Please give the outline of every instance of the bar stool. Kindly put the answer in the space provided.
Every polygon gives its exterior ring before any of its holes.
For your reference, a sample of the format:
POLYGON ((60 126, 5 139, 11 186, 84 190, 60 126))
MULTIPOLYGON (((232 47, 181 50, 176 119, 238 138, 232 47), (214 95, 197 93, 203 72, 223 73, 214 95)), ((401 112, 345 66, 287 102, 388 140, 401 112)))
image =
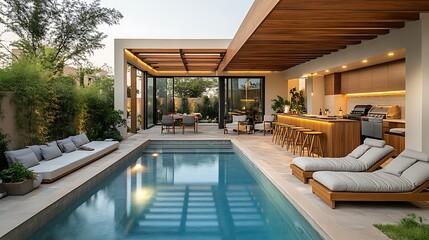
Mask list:
POLYGON ((280 145, 281 145, 283 148, 286 142, 287 144, 290 139, 290 129, 291 127, 295 127, 295 125, 286 124, 282 127, 284 128, 282 133, 280 145))
POLYGON ((297 151, 302 157, 301 153, 301 149, 304 141, 304 132, 309 132, 314 131, 311 129, 304 128, 300 129, 297 129, 296 139, 295 137, 294 142, 293 155, 294 153, 294 156, 297 151))
POLYGON ((289 125, 284 123, 278 123, 278 134, 276 140, 276 142, 274 143, 281 145, 284 137, 287 131, 287 129, 289 125))
POLYGON ((286 146, 287 146, 286 148, 289 152, 290 147, 294 147, 294 141, 297 135, 299 129, 304 129, 304 127, 296 126, 292 126, 294 127, 290 127, 289 130, 288 141, 286 146))
POLYGON ((272 122, 273 130, 272 142, 276 142, 276 138, 278 137, 279 126, 280 122, 276 121, 274 122, 272 122))
POLYGON ((322 132, 314 131, 310 132, 303 132, 303 133, 305 136, 304 141, 301 148, 301 154, 304 155, 304 148, 307 147, 307 156, 310 156, 311 153, 313 157, 314 156, 315 150, 316 147, 317 149, 317 154, 319 157, 323 157, 323 148, 321 142, 321 138, 323 134, 322 132))

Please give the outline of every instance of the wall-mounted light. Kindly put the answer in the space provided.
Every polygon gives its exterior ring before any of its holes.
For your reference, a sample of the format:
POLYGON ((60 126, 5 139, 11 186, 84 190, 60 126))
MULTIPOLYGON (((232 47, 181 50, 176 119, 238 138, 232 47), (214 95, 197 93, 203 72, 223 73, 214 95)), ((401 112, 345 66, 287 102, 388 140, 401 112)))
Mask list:
POLYGON ((348 67, 345 65, 342 66, 343 70, 344 69, 348 67))
POLYGON ((365 59, 361 61, 363 62, 361 63, 367 63, 369 61, 365 59))
POLYGON ((390 52, 386 55, 390 56, 394 56, 394 53, 392 52, 390 52))
POLYGON ((329 73, 331 71, 329 70, 325 70, 326 73, 329 73))

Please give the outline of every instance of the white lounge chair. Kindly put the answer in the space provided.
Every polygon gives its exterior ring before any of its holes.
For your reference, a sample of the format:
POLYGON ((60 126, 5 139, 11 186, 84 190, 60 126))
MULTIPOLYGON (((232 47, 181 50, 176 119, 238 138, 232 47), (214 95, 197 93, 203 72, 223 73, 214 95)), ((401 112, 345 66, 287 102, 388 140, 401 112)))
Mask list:
POLYGON ((364 172, 366 171, 371 172, 376 170, 382 164, 391 157, 394 151, 394 148, 386 144, 385 140, 381 140, 366 138, 363 144, 354 149, 350 154, 342 158, 322 158, 300 157, 295 158, 290 166, 292 171, 292 174, 305 183, 307 183, 308 179, 312 178, 313 173, 317 171, 336 171, 359 172, 364 172))
POLYGON ((275 116, 271 115, 264 115, 263 120, 263 121, 264 122, 255 124, 254 129, 256 130, 263 131, 265 136, 265 134, 268 131, 272 131, 272 123, 274 120, 275 116))
POLYGON ((243 125, 246 121, 247 120, 247 116, 245 115, 233 115, 232 118, 233 119, 232 123, 225 123, 224 130, 224 134, 229 132, 230 131, 236 130, 238 135, 241 130, 245 130, 247 126, 243 125))
POLYGON ((312 191, 330 206, 335 209, 336 201, 429 201, 429 191, 425 190, 429 187, 429 154, 406 149, 383 169, 370 173, 340 172, 331 172, 327 171, 315 172, 310 180, 312 191))

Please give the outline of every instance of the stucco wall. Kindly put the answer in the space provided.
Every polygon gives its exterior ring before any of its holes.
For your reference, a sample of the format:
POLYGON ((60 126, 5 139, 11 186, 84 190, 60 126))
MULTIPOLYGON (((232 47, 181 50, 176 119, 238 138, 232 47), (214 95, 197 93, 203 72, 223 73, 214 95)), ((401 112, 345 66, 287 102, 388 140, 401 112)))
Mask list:
POLYGON ((270 115, 274 113, 275 112, 271 109, 272 99, 276 99, 278 95, 284 98, 287 98, 288 90, 288 81, 283 78, 283 73, 274 73, 267 75, 265 78, 265 113, 266 115, 270 115))

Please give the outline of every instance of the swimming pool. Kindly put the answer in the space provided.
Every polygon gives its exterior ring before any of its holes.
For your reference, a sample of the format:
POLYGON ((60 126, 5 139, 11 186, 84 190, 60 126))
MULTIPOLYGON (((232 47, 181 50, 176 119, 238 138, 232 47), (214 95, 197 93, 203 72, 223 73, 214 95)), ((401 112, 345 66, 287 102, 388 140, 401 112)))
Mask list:
POLYGON ((236 239, 321 239, 320 235, 311 226, 271 183, 252 164, 242 153, 228 142, 190 142, 152 141, 144 150, 142 154, 130 160, 129 165, 119 170, 103 183, 60 214, 33 235, 30 239, 236 239))

